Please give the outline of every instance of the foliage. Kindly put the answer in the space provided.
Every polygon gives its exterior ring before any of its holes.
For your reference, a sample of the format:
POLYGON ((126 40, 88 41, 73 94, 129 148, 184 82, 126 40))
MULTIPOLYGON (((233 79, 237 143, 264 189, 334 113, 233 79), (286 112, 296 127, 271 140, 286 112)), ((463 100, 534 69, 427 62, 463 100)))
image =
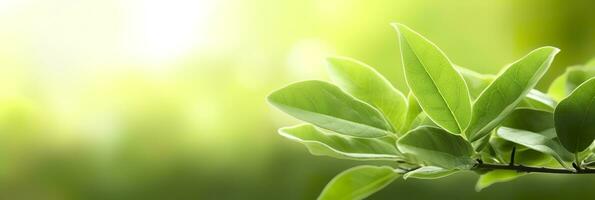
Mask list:
POLYGON ((476 188, 480 190, 495 183, 509 181, 529 172, 576 174, 595 173, 595 169, 590 169, 594 157, 592 144, 595 137, 595 67, 593 63, 569 68, 566 72, 553 82, 547 94, 533 89, 549 68, 559 50, 554 47, 540 47, 506 67, 497 75, 483 75, 453 64, 442 50, 430 41, 404 25, 395 24, 399 39, 405 79, 410 91, 399 91, 372 67, 350 58, 328 58, 328 72, 336 85, 322 81, 305 81, 292 84, 272 93, 268 98, 269 102, 281 110, 309 124, 279 129, 280 135, 304 144, 312 154, 329 156, 341 159, 387 161, 387 166, 359 166, 341 173, 330 182, 320 195, 320 199, 362 199, 379 190, 400 176, 404 178, 432 179, 444 177, 460 171, 473 171, 480 175, 476 188))

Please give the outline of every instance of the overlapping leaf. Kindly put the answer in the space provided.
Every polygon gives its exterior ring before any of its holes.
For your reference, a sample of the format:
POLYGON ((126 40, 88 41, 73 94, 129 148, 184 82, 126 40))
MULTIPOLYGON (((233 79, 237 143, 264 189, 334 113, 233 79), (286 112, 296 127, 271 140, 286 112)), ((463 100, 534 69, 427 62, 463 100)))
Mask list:
POLYGON ((548 94, 556 101, 560 101, 570 94, 574 89, 587 80, 595 76, 595 63, 593 63, 595 59, 590 61, 590 62, 583 66, 571 66, 566 69, 565 73, 556 78, 551 84, 548 90, 548 94))
POLYGON ((459 170, 446 169, 438 167, 432 166, 424 166, 409 172, 403 175, 404 180, 405 179, 411 178, 422 179, 433 179, 442 178, 453 174, 459 171, 459 170))
POLYGON ((426 114, 438 125, 448 131, 456 134, 461 133, 469 123, 471 111, 471 107, 468 88, 464 80, 447 57, 438 47, 428 40, 406 26, 399 24, 394 24, 399 33, 400 46, 404 70, 406 81, 409 87, 426 114))
POLYGON ((336 57, 327 59, 329 64, 328 69, 331 79, 340 87, 348 93, 361 100, 375 107, 387 118, 398 133, 403 133, 407 127, 405 118, 407 113, 407 101, 404 95, 393 87, 389 81, 388 81, 371 67, 361 62, 349 58, 336 57))
POLYGON ((383 166, 384 167, 372 166, 359 166, 347 170, 339 174, 328 183, 318 198, 318 200, 357 200, 365 198, 389 184, 401 175, 399 172, 389 167, 383 166))
POLYGON ((555 124, 557 135, 564 147, 569 151, 573 153, 577 153, 583 151, 592 143, 595 138, 595 78, 591 78, 578 87, 565 99, 561 101, 555 111, 555 124))
POLYGON ((505 182, 513 180, 520 176, 524 175, 523 173, 515 172, 517 171, 503 170, 495 170, 491 171, 481 175, 476 184, 475 189, 478 192, 496 183, 503 182, 505 182))
POLYGON ((549 67, 554 57, 560 51, 556 48, 552 47, 542 47, 531 52, 527 55, 511 65, 492 82, 480 95, 473 105, 473 113, 471 121, 466 131, 468 138, 472 141, 478 140, 486 135, 502 121, 521 101, 537 83, 545 73, 549 67))
POLYGON ((316 155, 329 156, 342 159, 367 160, 400 160, 401 158, 396 148, 394 139, 392 137, 378 138, 359 138, 343 135, 320 129, 308 124, 298 125, 298 126, 283 128, 278 131, 283 136, 290 139, 304 144, 312 154, 316 155))
POLYGON ((299 119, 313 124, 342 134, 360 137, 374 138, 389 135, 390 126, 379 111, 367 104, 358 100, 344 92, 334 85, 321 81, 305 81, 292 84, 270 94, 268 98, 269 102, 281 110, 299 119))
POLYGON ((545 131, 537 133, 529 131, 516 129, 505 127, 500 127, 497 132, 498 136, 509 141, 519 144, 548 155, 552 156, 563 166, 568 168, 569 166, 565 163, 572 161, 573 155, 565 149, 559 142, 556 136, 554 129, 549 129, 545 131))
POLYGON ((440 128, 428 126, 422 126, 412 130, 398 140, 397 145, 401 152, 413 155, 420 160, 445 169, 468 169, 476 162, 470 157, 474 154, 473 149, 469 143, 460 136, 451 134, 440 128))

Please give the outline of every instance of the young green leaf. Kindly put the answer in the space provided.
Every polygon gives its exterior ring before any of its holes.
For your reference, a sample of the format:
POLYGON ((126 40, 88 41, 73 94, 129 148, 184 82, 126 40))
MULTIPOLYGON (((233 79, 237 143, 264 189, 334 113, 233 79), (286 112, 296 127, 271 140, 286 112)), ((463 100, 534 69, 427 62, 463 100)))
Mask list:
POLYGON ((584 164, 584 165, 592 167, 595 165, 595 153, 594 155, 591 151, 590 154, 585 158, 583 162, 584 164))
POLYGON ((274 92, 268 96, 268 101, 281 110, 299 119, 338 133, 359 137, 364 137, 371 138, 389 135, 390 126, 381 113, 366 103, 362 102, 347 94, 335 86, 326 82, 313 80, 295 83, 274 92))
POLYGON ((331 79, 340 87, 348 93, 361 100, 377 108, 389 121, 398 133, 404 133, 406 127, 404 123, 407 109, 407 102, 403 94, 394 88, 391 83, 371 67, 361 62, 348 58, 343 58, 336 57, 327 59, 329 64, 328 69, 331 79))
POLYGON ((556 131, 559 139, 564 147, 569 151, 573 153, 581 152, 591 145, 591 144, 595 138, 595 78, 591 78, 579 86, 565 99, 560 102, 556 109, 554 114, 556 131))
POLYGON ((552 160, 552 156, 543 153, 509 141, 502 138, 497 134, 490 136, 489 145, 494 152, 494 156, 502 163, 510 163, 510 159, 513 148, 515 148, 515 159, 513 163, 523 165, 540 165, 544 163, 548 163, 552 160))
POLYGON ((400 176, 400 173, 389 167, 384 166, 380 167, 376 166, 359 166, 347 170, 334 177, 326 186, 318 198, 318 200, 356 200, 363 199, 380 190, 400 176))
POLYGON ((560 51, 556 48, 552 47, 542 47, 531 52, 524 57, 512 64, 490 84, 473 104, 473 113, 470 124, 466 132, 470 140, 474 141, 479 139, 486 135, 502 121, 521 101, 527 94, 537 83, 545 73, 549 67, 554 57, 560 51))
POLYGON ((519 173, 515 171, 505 170, 493 170, 481 175, 476 184, 475 189, 478 192, 496 183, 503 182, 505 182, 513 180, 520 176, 524 175, 523 173, 519 173))
POLYGON ((567 168, 569 167, 566 162, 572 161, 574 157, 572 153, 566 151, 557 138, 554 129, 550 129, 539 133, 523 130, 516 129, 505 127, 500 127, 497 132, 498 136, 511 142, 522 145, 539 152, 549 155, 553 157, 563 166, 567 168))
POLYGON ((539 109, 553 112, 555 107, 556 107, 556 101, 551 98, 545 94, 537 90, 533 89, 529 91, 529 92, 526 96, 518 106, 519 107, 523 107, 539 109))
POLYGON ((482 151, 488 146, 490 138, 491 135, 489 134, 482 138, 475 141, 471 142, 471 144, 476 152, 480 152, 482 151))
POLYGON ((359 138, 347 136, 328 131, 325 131, 308 124, 303 124, 295 126, 283 128, 279 130, 279 134, 287 138, 304 144, 312 154, 333 157, 341 159, 366 160, 402 160, 396 148, 394 139, 392 137, 378 138, 359 138))
POLYGON ((417 99, 421 107, 436 124, 450 132, 457 134, 462 132, 467 126, 470 120, 471 108, 468 89, 466 83, 443 52, 435 45, 425 38, 404 25, 398 24, 394 24, 395 27, 399 33, 400 46, 405 76, 407 84, 417 99))
POLYGON ((566 90, 566 88, 567 74, 565 73, 556 78, 551 84, 548 89, 548 90, 547 94, 551 97, 556 101, 560 101, 566 97, 569 94, 566 90))
POLYGON ((501 126, 517 129, 526 130, 534 132, 541 132, 550 129, 554 128, 554 117, 552 112, 542 110, 538 110, 529 108, 517 108, 509 114, 501 124, 501 126))
POLYGON ((563 166, 567 167, 565 162, 569 157, 572 158, 572 154, 570 154, 562 148, 553 130, 554 126, 553 113, 547 111, 524 108, 516 108, 501 124, 502 128, 498 129, 490 143, 494 145, 494 149, 499 153, 499 157, 504 161, 509 162, 508 158, 513 146, 516 146, 517 158, 516 162, 520 164, 530 164, 541 163, 550 159, 543 159, 552 156, 563 166), (504 133, 506 128, 516 130, 504 133), (528 147, 533 150, 528 151, 524 150, 528 147), (507 144, 505 143, 515 143, 520 145, 507 144), (547 148, 552 150, 543 150, 547 148))
POLYGON ((405 179, 411 178, 424 179, 436 179, 445 177, 453 174, 457 172, 459 172, 459 170, 444 169, 439 167, 431 166, 424 166, 409 172, 403 175, 404 180, 405 179))
MULTIPOLYGON (((469 88, 471 99, 474 100, 481 94, 485 88, 487 88, 495 78, 495 75, 485 74, 481 74, 477 72, 461 67, 456 67, 463 77, 469 88)), ((553 111, 555 107, 556 103, 554 100, 538 90, 532 89, 528 93, 519 106, 520 107, 525 107, 549 110, 553 111)))
POLYGON ((570 94, 574 89, 587 80, 595 76, 595 65, 588 65, 584 66, 572 66, 567 68, 564 74, 561 75, 554 80, 550 86, 548 90, 548 94, 556 101, 560 101, 570 94))
POLYGON ((430 126, 437 127, 437 126, 432 120, 427 117, 426 113, 422 113, 424 112, 418 114, 418 115, 411 124, 411 129, 413 129, 420 126, 430 126))
POLYGON ((477 72, 461 67, 457 67, 457 69, 460 73, 464 79, 468 87, 470 93, 471 99, 476 99, 481 93, 495 78, 493 75, 481 74, 477 72))
POLYGON ((589 66, 591 67, 583 66, 575 66, 573 67, 569 67, 566 72, 567 76, 566 85, 566 90, 567 94, 568 94, 578 87, 580 85, 589 79, 593 77, 595 77, 595 66, 589 66))
POLYGON ((470 157, 474 154, 473 149, 469 143, 460 136, 451 134, 440 128, 428 126, 421 126, 409 132, 398 140, 397 144, 398 148, 401 152, 413 155, 420 160, 445 169, 468 169, 473 166, 476 162, 470 157))
POLYGON ((405 119, 405 123, 404 123, 407 128, 406 130, 408 131, 416 127, 412 125, 417 118, 420 113, 422 113, 422 110, 417 101, 415 97, 411 92, 408 95, 408 107, 406 117, 405 119))

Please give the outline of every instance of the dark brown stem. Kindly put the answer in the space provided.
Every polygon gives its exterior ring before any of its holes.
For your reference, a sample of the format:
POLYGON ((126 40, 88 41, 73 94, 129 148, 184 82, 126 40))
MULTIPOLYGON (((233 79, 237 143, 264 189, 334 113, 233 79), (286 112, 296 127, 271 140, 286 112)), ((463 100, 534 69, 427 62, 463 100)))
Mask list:
POLYGON ((513 146, 510 158, 510 161, 509 166, 514 166, 514 162, 516 150, 516 146, 513 146))
POLYGON ((518 172, 533 173, 543 173, 564 174, 595 174, 595 169, 586 169, 574 170, 554 168, 536 167, 532 167, 520 165, 507 165, 495 164, 477 163, 471 170, 496 170, 494 169, 503 170, 513 170, 518 172))

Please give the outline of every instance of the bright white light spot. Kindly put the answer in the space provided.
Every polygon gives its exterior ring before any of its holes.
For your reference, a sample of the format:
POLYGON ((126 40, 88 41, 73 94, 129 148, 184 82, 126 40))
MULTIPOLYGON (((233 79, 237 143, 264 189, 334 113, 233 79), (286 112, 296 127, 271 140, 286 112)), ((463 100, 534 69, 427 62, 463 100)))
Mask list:
POLYGON ((194 47, 202 45, 201 43, 207 41, 207 33, 209 29, 209 21, 214 13, 216 5, 216 0, 170 0, 166 1, 160 0, 129 0, 125 6, 124 12, 129 20, 126 26, 127 39, 129 39, 127 48, 133 56, 150 63, 170 61, 186 53, 194 47))
POLYGON ((20 6, 26 3, 28 3, 31 1, 27 0, 0 0, 0 14, 1 14, 7 11, 13 10, 15 7, 20 6))

